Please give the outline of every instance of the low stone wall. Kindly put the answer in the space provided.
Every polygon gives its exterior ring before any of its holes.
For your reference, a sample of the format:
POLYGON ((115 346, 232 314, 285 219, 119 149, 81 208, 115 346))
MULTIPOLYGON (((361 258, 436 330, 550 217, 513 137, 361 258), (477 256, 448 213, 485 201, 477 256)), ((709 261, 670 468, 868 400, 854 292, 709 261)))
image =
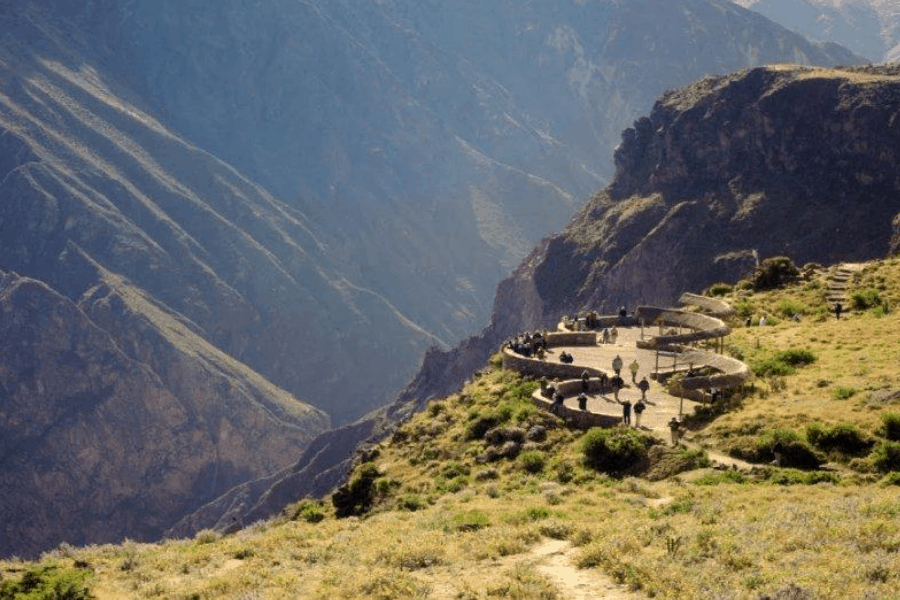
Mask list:
POLYGON ((679 299, 679 304, 696 306, 704 310, 717 317, 730 317, 736 313, 735 309, 729 304, 719 299, 686 292, 679 299))
POLYGON ((505 347, 502 352, 502 367, 522 374, 528 374, 538 377, 557 378, 562 380, 575 379, 580 379, 582 372, 587 371, 590 377, 598 377, 603 371, 595 368, 555 362, 520 355, 505 347))
MULTIPOLYGON (((598 316, 596 320, 598 324, 592 331, 602 330, 603 328, 622 327, 634 327, 640 324, 638 319, 634 316, 605 315, 598 316)), ((578 320, 571 320, 567 322, 561 321, 557 324, 557 329, 562 332, 566 332, 575 331, 574 327, 577 327, 579 322, 584 322, 580 319, 578 320)))
POLYGON ((637 317, 643 320, 645 328, 656 326, 686 328, 692 331, 681 334, 651 336, 637 342, 638 348, 655 349, 661 346, 677 344, 683 344, 710 339, 726 337, 730 332, 730 328, 720 319, 702 314, 652 307, 639 307, 636 313, 637 317))
MULTIPOLYGON (((584 411, 565 406, 561 406, 557 411, 556 414, 571 426, 581 429, 588 429, 592 427, 611 427, 619 424, 622 420, 621 416, 607 415, 584 411)), ((540 396, 538 391, 532 397, 532 402, 538 407, 548 411, 552 402, 540 396)))
POLYGON ((561 346, 590 346, 597 345, 597 332, 552 332, 545 335, 548 347, 561 346))
MULTIPOLYGON (((580 378, 563 381, 556 384, 557 391, 567 398, 576 396, 582 393, 582 382, 580 378)), ((603 393, 601 394, 611 393, 612 388, 607 384, 605 387, 600 385, 600 379, 595 376, 588 380, 588 393, 603 393)))

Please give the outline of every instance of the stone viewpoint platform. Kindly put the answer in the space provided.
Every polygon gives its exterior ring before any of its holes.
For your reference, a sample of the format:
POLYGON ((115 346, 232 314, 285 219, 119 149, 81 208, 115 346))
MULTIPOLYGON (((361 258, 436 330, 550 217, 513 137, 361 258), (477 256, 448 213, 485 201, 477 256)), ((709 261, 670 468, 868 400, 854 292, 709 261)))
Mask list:
MULTIPOLYGON (((599 316, 592 319, 594 328, 587 331, 585 319, 561 321, 557 331, 542 334, 547 344, 542 358, 517 353, 506 344, 502 350, 503 368, 552 380, 565 401, 556 414, 579 428, 614 426, 622 422, 622 405, 615 400, 611 387, 601 388, 599 375, 614 376, 613 361, 618 355, 624 363, 620 374, 626 385, 619 393, 619 401, 630 401, 633 406, 642 396, 636 384, 645 376, 650 383, 645 402, 647 406, 641 418, 641 429, 669 440, 669 422, 674 417, 679 420, 703 402, 709 402, 713 391, 723 392, 741 385, 751 377, 750 369, 742 362, 707 348, 722 349, 730 329, 717 316, 730 314, 730 306, 719 301, 686 293, 681 299, 682 304, 691 304, 716 315, 657 307, 640 307, 630 316, 599 316), (579 408, 577 398, 582 392, 582 374, 585 370, 590 377, 585 411, 579 408), (664 383, 676 373, 698 375, 682 378, 671 394, 664 383), (618 330, 615 342, 603 343, 600 331, 613 327, 618 330), (639 369, 633 381, 629 367, 636 360, 639 369), (560 362, 563 352, 572 356, 571 363, 560 362), (702 342, 706 348, 697 347, 702 342)), ((549 410, 552 401, 537 390, 532 399, 536 405, 549 410)), ((636 419, 632 411, 632 425, 636 419)))

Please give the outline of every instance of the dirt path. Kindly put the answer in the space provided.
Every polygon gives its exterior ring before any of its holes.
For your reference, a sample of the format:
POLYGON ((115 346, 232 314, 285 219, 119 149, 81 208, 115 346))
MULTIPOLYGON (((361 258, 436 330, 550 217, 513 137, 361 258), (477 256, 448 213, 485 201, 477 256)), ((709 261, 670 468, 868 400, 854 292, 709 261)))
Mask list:
POLYGON ((531 555, 536 561, 536 568, 556 585, 565 600, 643 600, 647 597, 630 591, 623 585, 615 583, 612 579, 597 569, 585 570, 578 569, 573 563, 573 556, 576 550, 567 540, 549 540, 533 548, 531 555))

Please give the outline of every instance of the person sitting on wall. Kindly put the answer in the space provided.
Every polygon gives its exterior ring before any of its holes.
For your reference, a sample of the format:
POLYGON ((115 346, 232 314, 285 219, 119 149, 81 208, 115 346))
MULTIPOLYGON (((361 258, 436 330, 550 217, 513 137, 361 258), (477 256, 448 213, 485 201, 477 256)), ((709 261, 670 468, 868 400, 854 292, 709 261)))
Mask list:
POLYGON ((678 444, 680 439, 681 433, 680 429, 681 425, 677 419, 674 415, 668 424, 670 429, 672 445, 674 446, 678 444))
POLYGON ((556 392, 553 397, 553 401, 550 407, 550 412, 554 414, 558 414, 560 409, 564 406, 564 396, 560 393, 556 392))

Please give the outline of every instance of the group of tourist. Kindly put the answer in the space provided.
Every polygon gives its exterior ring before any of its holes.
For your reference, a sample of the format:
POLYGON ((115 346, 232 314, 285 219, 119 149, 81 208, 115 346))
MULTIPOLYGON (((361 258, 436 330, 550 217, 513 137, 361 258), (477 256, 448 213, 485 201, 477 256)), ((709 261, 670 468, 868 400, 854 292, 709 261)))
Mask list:
MULTIPOLYGON (((611 390, 614 401, 622 406, 622 424, 641 428, 641 417, 647 409, 647 393, 651 385, 645 375, 639 381, 640 364, 636 358, 627 366, 632 382, 641 392, 640 399, 633 403, 629 398, 620 399, 620 391, 627 386, 621 372, 625 367, 625 362, 619 354, 610 362, 614 374, 610 376, 601 371, 594 379, 587 369, 581 373, 581 391, 576 400, 579 411, 587 411, 592 378, 598 383, 593 389, 598 389, 602 398, 611 390)), ((546 347, 546 339, 541 332, 523 334, 507 342, 506 346, 514 352, 523 356, 543 358, 543 354, 546 347)), ((541 395, 551 401, 549 411, 559 415, 566 399, 557 383, 548 382, 547 377, 541 377, 541 395)), ((681 434, 681 424, 674 416, 668 424, 673 445, 677 445, 681 434)), ((602 329, 602 343, 615 343, 618 333, 617 327, 602 329)), ((599 325, 599 319, 595 313, 589 313, 582 322, 589 327, 599 325)), ((571 365, 575 360, 569 352, 561 351, 559 357, 560 362, 571 365)))
POLYGON ((534 357, 542 358, 547 346, 547 341, 543 334, 538 331, 533 334, 528 332, 506 342, 503 347, 509 348, 517 354, 527 357, 534 357))

